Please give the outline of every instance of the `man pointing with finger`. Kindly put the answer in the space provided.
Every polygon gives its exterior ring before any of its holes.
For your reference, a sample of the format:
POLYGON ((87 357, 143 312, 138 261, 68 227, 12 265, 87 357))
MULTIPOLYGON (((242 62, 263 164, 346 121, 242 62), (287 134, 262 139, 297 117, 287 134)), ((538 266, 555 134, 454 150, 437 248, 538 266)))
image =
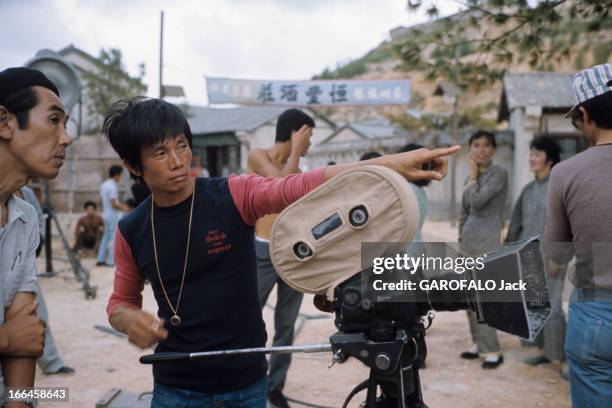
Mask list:
MULTIPOLYGON (((423 149, 348 165, 330 166, 302 174, 292 174, 282 177, 264 177, 254 174, 233 175, 227 178, 193 178, 189 177, 192 138, 190 128, 180 109, 162 100, 139 97, 116 102, 104 122, 104 131, 131 174, 145 182, 153 193, 133 211, 119 222, 115 240, 115 280, 107 311, 112 327, 128 335, 131 342, 143 348, 157 344, 156 352, 189 352, 260 347, 265 346, 266 334, 258 296, 254 228, 256 220, 268 214, 280 213, 287 206, 337 174, 368 164, 379 164, 395 170, 408 180, 444 178, 447 170, 446 156, 456 152, 460 147, 430 151, 423 149), (149 279, 158 308, 157 316, 142 310, 142 292, 145 279, 149 279), (431 170, 422 170, 422 164, 431 163, 431 170)), ((226 355, 208 359, 158 362, 153 365, 154 387, 152 407, 220 407, 265 408, 267 391, 267 364, 264 355, 226 355)))

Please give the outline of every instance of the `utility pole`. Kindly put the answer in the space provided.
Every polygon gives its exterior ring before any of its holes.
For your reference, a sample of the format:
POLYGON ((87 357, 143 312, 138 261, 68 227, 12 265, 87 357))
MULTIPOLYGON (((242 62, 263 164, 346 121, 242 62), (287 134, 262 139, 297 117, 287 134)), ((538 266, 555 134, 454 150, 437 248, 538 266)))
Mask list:
POLYGON ((163 94, 163 37, 164 17, 164 13, 165 12, 161 11, 160 24, 160 41, 159 64, 159 99, 163 99, 164 95, 163 94))

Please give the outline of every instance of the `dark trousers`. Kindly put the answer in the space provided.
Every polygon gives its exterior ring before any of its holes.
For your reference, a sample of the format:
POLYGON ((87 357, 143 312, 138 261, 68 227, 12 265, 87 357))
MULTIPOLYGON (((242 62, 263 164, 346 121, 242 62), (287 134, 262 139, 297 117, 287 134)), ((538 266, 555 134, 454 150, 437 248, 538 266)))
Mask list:
MULTIPOLYGON (((279 278, 272 264, 269 253, 269 244, 256 240, 255 245, 257 261, 258 285, 258 291, 261 304, 263 308, 275 284, 277 285, 277 302, 274 314, 274 331, 273 346, 282 346, 293 345, 294 327, 303 298, 303 294, 291 288, 279 278)), ((268 391, 283 390, 287 374, 291 361, 291 354, 272 354, 269 366, 268 391)))
POLYGON ((92 234, 81 231, 77 233, 76 240, 73 250, 76 251, 83 249, 93 250, 97 251, 99 242, 101 237, 101 233, 92 234))

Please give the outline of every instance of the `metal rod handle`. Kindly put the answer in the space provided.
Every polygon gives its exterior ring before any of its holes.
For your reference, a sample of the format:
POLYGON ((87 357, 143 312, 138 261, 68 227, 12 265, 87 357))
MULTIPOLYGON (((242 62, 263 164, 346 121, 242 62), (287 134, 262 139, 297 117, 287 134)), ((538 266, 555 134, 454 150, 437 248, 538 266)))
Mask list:
POLYGON ((152 354, 143 356, 139 359, 140 363, 145 364, 151 364, 155 362, 188 359, 197 359, 217 356, 238 355, 263 354, 285 354, 302 352, 303 353, 308 353, 327 352, 332 350, 331 344, 327 343, 315 344, 296 346, 288 346, 266 347, 250 348, 226 350, 220 350, 203 352, 183 353, 169 352, 152 354))

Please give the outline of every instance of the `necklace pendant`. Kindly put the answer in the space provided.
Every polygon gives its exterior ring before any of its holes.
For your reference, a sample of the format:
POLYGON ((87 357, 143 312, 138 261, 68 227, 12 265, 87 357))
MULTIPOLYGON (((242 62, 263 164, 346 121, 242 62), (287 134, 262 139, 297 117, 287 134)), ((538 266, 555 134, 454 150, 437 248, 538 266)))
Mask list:
POLYGON ((176 314, 175 314, 171 317, 170 322, 173 326, 177 326, 181 324, 181 318, 176 314))

